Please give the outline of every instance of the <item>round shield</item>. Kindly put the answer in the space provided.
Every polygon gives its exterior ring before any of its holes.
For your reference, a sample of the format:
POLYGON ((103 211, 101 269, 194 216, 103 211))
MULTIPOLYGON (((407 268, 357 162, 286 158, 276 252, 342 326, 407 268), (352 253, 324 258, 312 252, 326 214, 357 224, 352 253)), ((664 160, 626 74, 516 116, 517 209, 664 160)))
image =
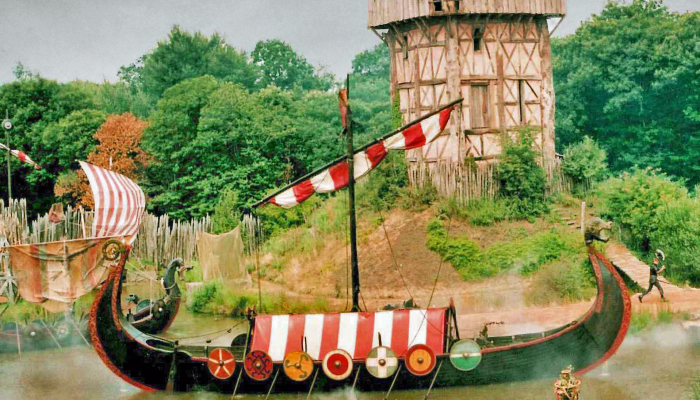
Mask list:
POLYGON ((370 374, 377 378, 387 378, 392 376, 398 369, 398 359, 394 352, 389 347, 379 346, 371 350, 366 360, 366 368, 370 374))
POLYGON ((453 344, 450 350, 450 361, 457 370, 464 371, 469 371, 475 369, 479 364, 482 358, 480 346, 474 340, 461 340, 453 344))
POLYGON ((405 355, 405 363, 408 371, 417 376, 423 376, 429 374, 436 367, 436 357, 433 351, 427 346, 423 344, 417 344, 408 349, 405 355))
POLYGON ((345 351, 340 349, 336 349, 326 354, 322 363, 322 367, 325 374, 331 379, 338 381, 346 379, 352 372, 353 368, 353 361, 351 356, 345 351))
POLYGON ((287 354, 283 361, 283 372, 291 379, 298 382, 304 381, 310 377, 313 371, 314 366, 313 363, 313 359, 306 352, 300 351, 295 351, 287 354))
POLYGON ((218 379, 225 380, 230 378, 233 374, 235 370, 235 357, 229 350, 222 348, 218 348, 210 352, 207 363, 211 375, 218 379))
POLYGON ((247 375, 252 379, 258 381, 265 381, 271 376, 273 369, 273 362, 269 355, 263 351, 259 350, 256 350, 249 353, 246 357, 244 363, 244 368, 247 375))

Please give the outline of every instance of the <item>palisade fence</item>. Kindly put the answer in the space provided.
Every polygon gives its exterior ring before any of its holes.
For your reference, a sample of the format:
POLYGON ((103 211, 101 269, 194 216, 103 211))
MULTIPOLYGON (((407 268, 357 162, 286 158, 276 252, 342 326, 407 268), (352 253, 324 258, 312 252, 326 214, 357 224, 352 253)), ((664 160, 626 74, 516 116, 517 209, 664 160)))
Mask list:
MULTIPOLYGON (((189 221, 171 221, 168 215, 158 216, 146 213, 144 217, 142 227, 133 246, 131 255, 138 258, 164 264, 177 257, 189 260, 197 258, 196 236, 200 232, 212 233, 213 223, 209 216, 189 221)), ((81 207, 75 209, 69 207, 64 212, 65 220, 58 223, 50 223, 48 214, 39 217, 33 221, 29 221, 27 217, 27 204, 25 199, 13 199, 8 207, 4 201, 0 199, 0 221, 3 225, 9 244, 27 244, 84 238, 92 236, 93 211, 84 211, 81 207)))
MULTIPOLYGON (((438 160, 434 162, 410 162, 408 167, 409 181, 413 186, 422 187, 427 184, 431 184, 442 197, 452 197, 456 199, 462 204, 466 204, 472 201, 482 199, 497 199, 500 188, 500 182, 498 178, 496 168, 497 160, 491 160, 460 164, 444 160, 438 160)), ((547 195, 558 193, 571 193, 573 189, 573 179, 562 171, 560 159, 555 159, 545 163, 544 169, 547 181, 547 195)))

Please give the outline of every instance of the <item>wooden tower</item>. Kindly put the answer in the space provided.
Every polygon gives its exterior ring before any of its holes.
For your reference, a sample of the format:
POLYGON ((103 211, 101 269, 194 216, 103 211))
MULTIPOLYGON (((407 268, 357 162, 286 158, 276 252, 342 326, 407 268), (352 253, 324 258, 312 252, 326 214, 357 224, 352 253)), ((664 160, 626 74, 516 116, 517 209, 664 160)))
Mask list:
POLYGON ((464 200, 495 195, 499 185, 493 179, 493 161, 501 153, 500 134, 529 126, 533 128, 535 144, 542 155, 542 163, 555 190, 561 183, 555 152, 554 131, 554 91, 552 77, 550 36, 547 19, 551 17, 564 18, 567 0, 369 0, 369 26, 389 47, 391 54, 391 89, 394 97, 399 99, 404 123, 461 97, 464 101, 448 132, 431 145, 408 153, 413 184, 422 184, 429 178, 443 195, 456 195, 464 200))

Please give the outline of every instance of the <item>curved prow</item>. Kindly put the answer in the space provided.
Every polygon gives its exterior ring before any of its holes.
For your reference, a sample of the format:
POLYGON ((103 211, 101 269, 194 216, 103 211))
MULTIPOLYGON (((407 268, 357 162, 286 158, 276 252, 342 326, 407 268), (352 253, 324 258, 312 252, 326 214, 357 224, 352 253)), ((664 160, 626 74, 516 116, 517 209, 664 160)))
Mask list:
POLYGON ((129 295, 126 300, 137 303, 137 311, 133 314, 128 314, 127 317, 133 326, 144 333, 157 334, 164 332, 170 327, 179 310, 181 299, 181 292, 177 282, 178 277, 182 280, 184 271, 193 267, 185 265, 181 258, 175 258, 169 264, 165 272, 161 282, 166 292, 165 296, 155 301, 143 301, 146 305, 140 309, 137 295, 129 295))
POLYGON ((122 275, 128 254, 128 249, 121 252, 118 264, 110 270, 107 280, 102 286, 98 295, 92 305, 89 323, 90 333, 93 345, 98 355, 110 370, 125 381, 143 390, 165 390, 175 347, 174 342, 148 335, 138 330, 125 318, 121 307, 122 275))

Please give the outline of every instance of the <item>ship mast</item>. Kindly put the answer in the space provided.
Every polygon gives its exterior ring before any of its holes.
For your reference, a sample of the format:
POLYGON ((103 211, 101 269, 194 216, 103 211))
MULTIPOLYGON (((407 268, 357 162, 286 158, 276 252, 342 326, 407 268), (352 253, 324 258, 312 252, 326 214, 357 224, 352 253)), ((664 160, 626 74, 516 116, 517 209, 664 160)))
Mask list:
MULTIPOLYGON (((351 311, 356 312, 361 310, 359 305, 360 282, 357 252, 356 217, 355 206, 355 189, 354 166, 353 130, 352 113, 351 108, 348 103, 346 121, 347 126, 345 130, 347 142, 348 181, 349 205, 349 223, 350 235, 352 279, 352 297, 353 303, 351 311)), ((348 73, 346 82, 347 97, 349 101, 350 93, 349 83, 351 77, 348 73)))

